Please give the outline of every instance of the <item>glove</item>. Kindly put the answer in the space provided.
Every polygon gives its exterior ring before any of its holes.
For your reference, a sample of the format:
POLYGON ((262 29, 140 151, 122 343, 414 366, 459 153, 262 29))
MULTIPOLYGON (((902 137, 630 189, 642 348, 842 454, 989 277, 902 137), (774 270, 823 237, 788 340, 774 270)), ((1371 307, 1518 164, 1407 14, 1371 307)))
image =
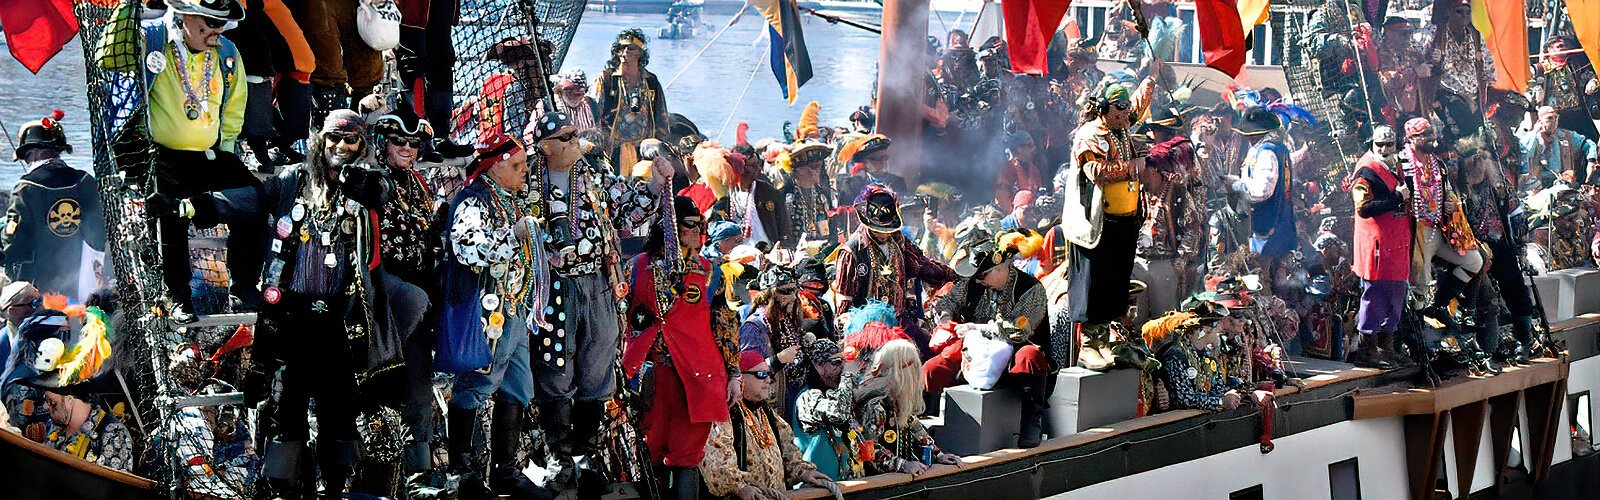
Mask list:
POLYGON ((178 215, 179 201, 163 193, 152 193, 144 198, 144 216, 148 219, 154 219, 170 217, 178 215))
POLYGON ((630 312, 628 318, 632 331, 642 331, 656 322, 656 316, 650 308, 644 305, 638 305, 630 312))
POLYGON ((382 172, 355 166, 347 166, 341 171, 342 187, 351 198, 358 200, 380 200, 383 194, 383 185, 384 177, 382 172))

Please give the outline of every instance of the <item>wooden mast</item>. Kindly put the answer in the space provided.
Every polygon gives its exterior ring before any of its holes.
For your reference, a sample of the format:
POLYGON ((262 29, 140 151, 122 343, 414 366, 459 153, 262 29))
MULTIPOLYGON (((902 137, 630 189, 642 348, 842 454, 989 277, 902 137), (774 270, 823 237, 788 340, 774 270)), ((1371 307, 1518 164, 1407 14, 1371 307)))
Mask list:
POLYGON ((877 130, 891 139, 889 158, 889 171, 907 178, 907 183, 914 186, 924 163, 922 136, 926 89, 926 75, 930 67, 927 59, 928 13, 928 0, 884 0, 877 90, 877 130))

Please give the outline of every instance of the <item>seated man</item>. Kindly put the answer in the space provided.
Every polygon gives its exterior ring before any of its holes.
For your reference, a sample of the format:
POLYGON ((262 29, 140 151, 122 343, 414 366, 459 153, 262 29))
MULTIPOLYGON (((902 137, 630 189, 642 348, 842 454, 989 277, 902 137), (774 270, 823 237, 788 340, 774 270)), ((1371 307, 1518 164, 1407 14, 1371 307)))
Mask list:
POLYGON ((837 487, 810 462, 803 460, 790 426, 766 404, 774 389, 774 374, 763 354, 754 350, 745 350, 740 356, 742 398, 730 411, 730 421, 714 423, 700 467, 708 492, 718 497, 736 496, 741 499, 784 499, 790 485, 799 482, 830 489, 837 487))
POLYGON ((118 418, 105 409, 73 396, 49 392, 45 392, 45 404, 54 426, 46 437, 45 444, 53 448, 105 467, 123 471, 130 471, 133 465, 133 445, 130 432, 118 418))

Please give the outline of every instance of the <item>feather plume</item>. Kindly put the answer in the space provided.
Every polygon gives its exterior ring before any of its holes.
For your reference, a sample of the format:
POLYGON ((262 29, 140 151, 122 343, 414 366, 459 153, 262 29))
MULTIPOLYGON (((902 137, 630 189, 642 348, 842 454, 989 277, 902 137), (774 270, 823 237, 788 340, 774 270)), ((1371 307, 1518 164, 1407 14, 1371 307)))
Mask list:
POLYGON ((819 130, 819 124, 820 104, 815 101, 811 101, 805 107, 802 113, 796 130, 796 134, 799 139, 806 139, 811 138, 818 134, 819 130))
POLYGON ((749 145, 750 143, 748 139, 748 133, 750 126, 747 122, 740 121, 736 128, 736 139, 735 146, 744 145, 749 145))
POLYGON ((1308 110, 1300 106, 1280 100, 1267 105, 1266 108, 1279 116, 1285 124, 1295 120, 1303 121, 1311 125, 1315 125, 1317 121, 1314 115, 1308 110))
POLYGON ((702 179, 715 195, 720 198, 726 195, 727 187, 727 182, 733 179, 733 170, 727 159, 726 151, 712 141, 707 141, 700 144, 693 153, 694 164, 702 179))

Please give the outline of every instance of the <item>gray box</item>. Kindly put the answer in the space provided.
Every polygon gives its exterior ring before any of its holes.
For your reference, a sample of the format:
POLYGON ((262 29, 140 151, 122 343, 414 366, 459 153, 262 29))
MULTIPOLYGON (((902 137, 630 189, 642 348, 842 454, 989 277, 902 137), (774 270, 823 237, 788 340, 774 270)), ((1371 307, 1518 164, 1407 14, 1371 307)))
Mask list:
POLYGON ((1551 323, 1563 321, 1572 317, 1573 283, 1555 272, 1551 272, 1534 278, 1533 280, 1543 304, 1545 315, 1551 323))
POLYGON ((1093 428, 1133 419, 1137 412, 1136 402, 1138 393, 1139 371, 1132 369, 1120 369, 1102 373, 1079 367, 1073 367, 1061 371, 1057 376, 1057 383, 1049 399, 1050 406, 1047 411, 1052 437, 1065 436, 1093 428))
POLYGON ((1019 393, 1013 389, 978 390, 970 386, 948 387, 944 392, 943 425, 936 436, 940 450, 962 456, 980 454, 1007 448, 1015 448, 1016 436, 1020 429, 1021 401, 1019 393))
POLYGON ((1567 288, 1566 283, 1570 283, 1572 316, 1593 313, 1600 313, 1600 271, 1592 269, 1573 268, 1553 272, 1550 274, 1559 276, 1564 282, 1563 288, 1567 288))

